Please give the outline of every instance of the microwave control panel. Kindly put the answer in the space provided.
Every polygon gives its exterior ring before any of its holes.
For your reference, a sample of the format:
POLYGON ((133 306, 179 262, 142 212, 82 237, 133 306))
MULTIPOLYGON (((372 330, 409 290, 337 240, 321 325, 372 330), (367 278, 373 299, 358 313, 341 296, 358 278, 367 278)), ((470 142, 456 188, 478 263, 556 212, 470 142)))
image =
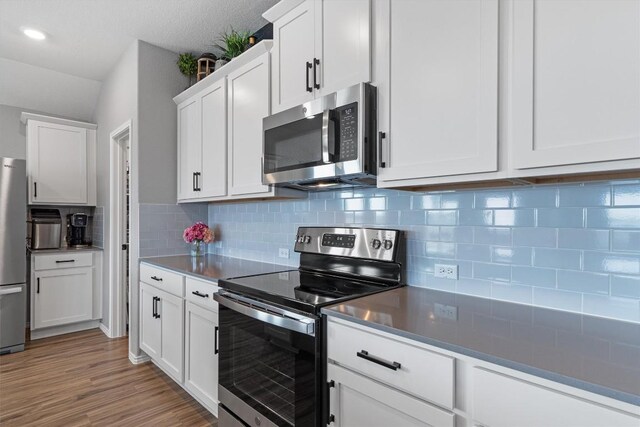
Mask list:
POLYGON ((358 103, 353 103, 345 106, 339 107, 334 110, 337 118, 339 133, 339 140, 337 156, 340 162, 344 161, 355 160, 358 158, 358 103))

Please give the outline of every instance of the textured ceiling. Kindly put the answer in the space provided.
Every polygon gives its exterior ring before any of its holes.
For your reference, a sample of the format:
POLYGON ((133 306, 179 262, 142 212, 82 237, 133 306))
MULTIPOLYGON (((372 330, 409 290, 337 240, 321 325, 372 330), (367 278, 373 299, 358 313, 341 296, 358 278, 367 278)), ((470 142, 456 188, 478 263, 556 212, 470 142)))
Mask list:
POLYGON ((211 50, 218 37, 219 33, 232 27, 237 30, 255 31, 267 22, 260 15, 278 0, 0 0, 0 57, 42 67, 85 78, 102 81, 116 63, 120 56, 135 38, 177 52, 190 51, 199 53, 203 51, 211 50), (22 26, 38 28, 49 35, 45 42, 38 42, 27 38, 19 31, 22 26))

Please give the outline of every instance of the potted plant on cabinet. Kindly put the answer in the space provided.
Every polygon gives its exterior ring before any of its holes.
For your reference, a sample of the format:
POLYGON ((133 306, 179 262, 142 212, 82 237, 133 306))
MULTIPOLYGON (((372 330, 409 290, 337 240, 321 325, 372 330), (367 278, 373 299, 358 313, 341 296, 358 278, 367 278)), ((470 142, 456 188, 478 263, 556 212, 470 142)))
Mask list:
POLYGON ((237 31, 231 28, 230 31, 222 33, 219 38, 219 42, 215 45, 223 51, 220 59, 216 63, 216 70, 227 62, 240 55, 251 45, 250 40, 250 33, 245 31, 237 31))
POLYGON ((192 78, 197 72, 197 59, 193 54, 186 52, 179 55, 177 63, 178 67, 182 74, 189 78, 189 86, 193 85, 192 84, 192 78))

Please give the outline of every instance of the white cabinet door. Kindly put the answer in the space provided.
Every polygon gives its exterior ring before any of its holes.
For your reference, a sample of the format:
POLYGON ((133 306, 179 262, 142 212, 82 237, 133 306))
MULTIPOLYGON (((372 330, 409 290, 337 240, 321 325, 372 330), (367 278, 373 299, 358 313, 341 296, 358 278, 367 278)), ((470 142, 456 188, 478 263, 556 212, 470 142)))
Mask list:
POLYGON ((29 199, 29 204, 84 204, 88 203, 87 178, 87 129, 65 125, 29 120, 27 132, 28 149, 29 199))
POLYGON ((306 0, 305 1, 274 22, 273 29, 274 38, 273 61, 273 77, 272 81, 273 99, 272 109, 274 113, 290 108, 308 101, 314 98, 313 77, 314 43, 315 36, 314 31, 315 20, 314 15, 315 0, 306 0))
POLYGON ((640 3, 636 0, 564 0, 550 1, 518 0, 513 2, 511 18, 511 47, 512 61, 509 74, 511 90, 512 113, 509 124, 513 166, 518 169, 636 158, 640 157, 640 51, 640 3))
POLYGON ((184 334, 184 302, 182 298, 170 294, 159 290, 156 293, 159 299, 157 313, 161 322, 161 347, 160 362, 168 373, 174 376, 181 384, 183 380, 184 334))
POLYGON ((371 78, 371 54, 370 50, 371 18, 371 0, 324 0, 316 1, 315 26, 316 30, 315 45, 315 56, 320 62, 316 80, 320 86, 316 95, 321 96, 363 82, 369 82, 371 78))
POLYGON ((591 402, 498 373, 481 368, 475 366, 474 370, 473 393, 473 419, 483 425, 494 427, 509 427, 513 426, 526 427, 590 427, 613 426, 619 427, 640 425, 640 418, 591 402))
POLYGON ((161 351, 161 320, 156 317, 157 305, 156 299, 157 297, 157 289, 144 283, 140 282, 140 348, 154 360, 159 360, 161 351))
POLYGON ((200 172, 202 153, 201 110, 200 97, 197 95, 189 99, 178 105, 178 154, 179 158, 178 167, 178 199, 183 200, 191 199, 197 196, 196 187, 196 173, 200 172))
POLYGON ((454 427, 454 414, 391 388, 353 372, 333 364, 328 364, 327 379, 334 382, 334 386, 330 390, 330 412, 334 419, 329 425, 339 427, 356 427, 365 426, 372 427, 401 426, 405 427, 416 426, 423 426, 454 427))
POLYGON ((269 53, 265 53, 228 75, 228 143, 229 195, 258 195, 270 192, 270 187, 262 184, 262 146, 263 134, 262 119, 270 114, 269 67, 269 53))
POLYGON ((31 285, 34 296, 33 329, 37 329, 83 321, 92 319, 93 299, 93 271, 91 267, 41 271, 35 273, 35 283, 31 285))
POLYGON ((386 133, 381 156, 387 167, 379 170, 379 186, 395 186, 394 180, 427 178, 441 176, 497 171, 498 27, 498 0, 404 0, 381 3, 379 19, 388 35, 376 49, 376 70, 380 72, 375 83, 379 90, 379 129, 386 133))
POLYGON ((227 125, 226 108, 226 79, 223 78, 205 91, 200 96, 202 132, 201 164, 200 173, 197 180, 198 186, 197 198, 225 196, 227 192, 227 134, 226 129, 227 125))
POLYGON ((217 346, 218 322, 218 317, 217 313, 203 308, 190 302, 186 302, 185 344, 185 388, 194 395, 211 411, 217 414, 218 394, 218 350, 217 346))

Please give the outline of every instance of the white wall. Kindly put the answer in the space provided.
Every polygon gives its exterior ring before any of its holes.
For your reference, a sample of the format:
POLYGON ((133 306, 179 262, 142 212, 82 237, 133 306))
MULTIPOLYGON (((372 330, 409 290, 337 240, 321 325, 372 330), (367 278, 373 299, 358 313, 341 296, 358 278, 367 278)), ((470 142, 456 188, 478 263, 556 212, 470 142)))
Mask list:
MULTIPOLYGON (((176 65, 177 54, 137 40, 127 50, 103 84, 96 109, 95 120, 98 125, 98 160, 97 164, 98 180, 98 206, 104 206, 104 245, 105 253, 103 313, 109 313, 109 288, 112 280, 109 266, 111 245, 109 240, 110 226, 110 169, 110 133, 128 120, 132 120, 132 132, 130 138, 131 161, 130 184, 130 312, 131 322, 129 332, 129 351, 135 355, 139 355, 138 336, 138 302, 140 203, 176 204, 176 107, 172 98, 185 88, 187 81, 179 72, 176 65)), ((104 324, 109 328, 109 320, 105 314, 104 324)))
POLYGON ((0 58, 0 104, 41 111, 47 114, 67 117, 82 121, 91 121, 101 87, 101 82, 71 75, 11 60, 4 58, 0 58))
POLYGON ((188 84, 188 79, 179 72, 176 63, 177 57, 175 53, 144 42, 140 42, 139 55, 139 135, 139 161, 138 165, 139 179, 139 203, 161 203, 172 204, 176 203, 177 169, 177 145, 176 141, 177 129, 176 106, 172 98, 184 90, 188 84))
POLYGON ((136 40, 125 52, 103 83, 95 110, 94 121, 98 124, 97 135, 97 206, 104 206, 104 224, 103 293, 103 322, 107 328, 111 327, 108 316, 109 310, 109 290, 111 281, 110 272, 110 259, 109 252, 111 248, 109 236, 110 230, 110 190, 109 186, 110 174, 109 166, 110 146, 110 133, 128 120, 132 120, 132 132, 130 139, 132 148, 137 145, 138 105, 138 75, 137 71, 138 63, 138 43, 136 40))

